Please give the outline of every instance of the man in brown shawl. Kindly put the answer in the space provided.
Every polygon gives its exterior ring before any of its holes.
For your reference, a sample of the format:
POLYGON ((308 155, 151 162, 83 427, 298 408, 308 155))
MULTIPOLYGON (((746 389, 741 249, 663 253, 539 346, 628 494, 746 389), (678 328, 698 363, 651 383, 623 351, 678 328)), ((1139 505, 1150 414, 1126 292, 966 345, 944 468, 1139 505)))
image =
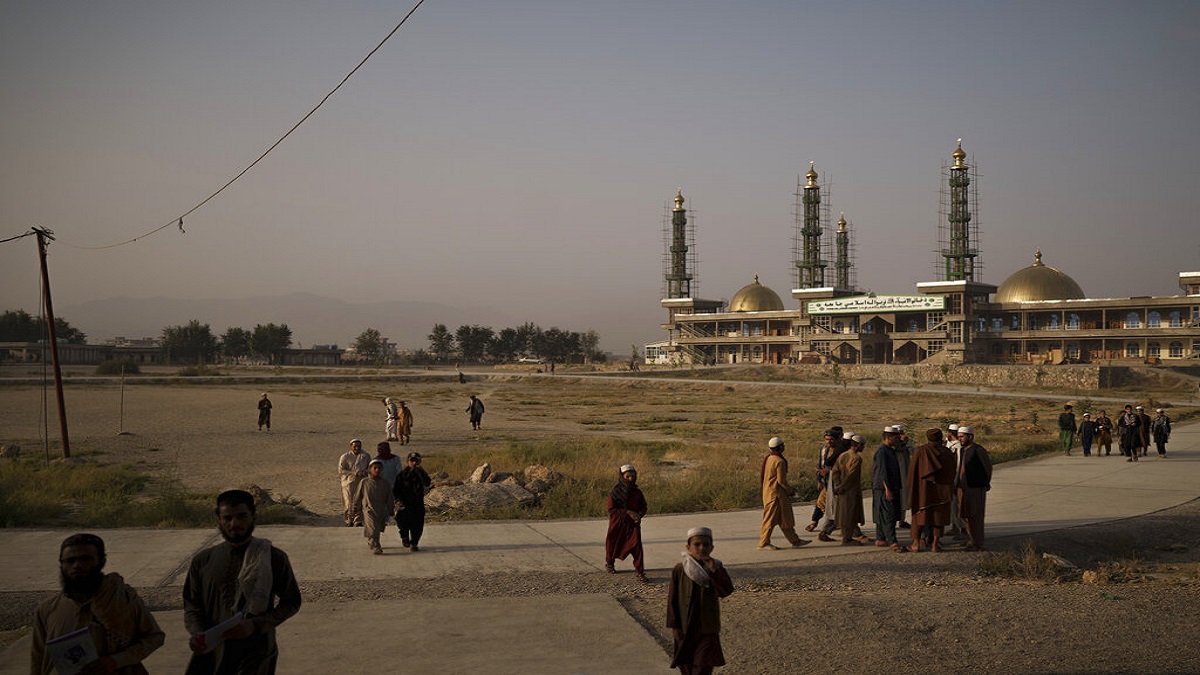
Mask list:
POLYGON ((927 443, 916 448, 909 468, 908 482, 911 487, 913 550, 921 551, 927 548, 935 552, 941 552, 940 542, 944 527, 950 523, 950 505, 955 475, 955 462, 953 454, 944 444, 941 429, 931 428, 926 431, 927 443))
POLYGON ((833 492, 835 501, 835 521, 841 528, 841 542, 843 546, 859 546, 868 541, 859 526, 865 523, 861 478, 862 463, 861 452, 864 442, 863 436, 852 434, 847 450, 839 455, 830 474, 830 487, 833 492))

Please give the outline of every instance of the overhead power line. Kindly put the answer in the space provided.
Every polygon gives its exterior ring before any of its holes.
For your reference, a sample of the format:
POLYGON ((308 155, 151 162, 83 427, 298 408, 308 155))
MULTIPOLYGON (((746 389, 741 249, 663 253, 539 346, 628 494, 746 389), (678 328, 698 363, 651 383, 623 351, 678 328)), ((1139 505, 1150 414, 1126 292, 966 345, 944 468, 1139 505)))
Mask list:
POLYGON ((247 166, 235 175, 227 182, 200 202, 167 223, 133 238, 112 244, 100 246, 80 246, 61 241, 59 243, 78 249, 89 250, 101 250, 114 248, 133 243, 157 233, 169 227, 177 226, 180 232, 184 233, 184 219, 204 206, 220 194, 252 169, 294 132, 314 114, 400 29, 422 4, 425 0, 418 0, 412 8, 386 36, 331 90, 306 114, 285 133, 247 166))

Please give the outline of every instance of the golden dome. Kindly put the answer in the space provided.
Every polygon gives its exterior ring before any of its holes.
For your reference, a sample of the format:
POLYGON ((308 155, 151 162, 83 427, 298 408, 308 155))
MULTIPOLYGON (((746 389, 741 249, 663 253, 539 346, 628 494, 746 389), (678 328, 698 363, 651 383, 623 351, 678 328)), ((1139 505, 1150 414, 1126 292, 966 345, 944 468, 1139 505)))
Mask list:
POLYGON ((729 312, 738 312, 778 311, 785 309, 784 305, 779 295, 769 288, 760 284, 758 276, 755 274, 754 281, 737 291, 729 303, 729 312))
POLYGON ((683 204, 685 200, 682 195, 681 188, 677 189, 677 194, 674 199, 675 205, 675 211, 683 211, 683 204))
POLYGON ((815 162, 810 160, 810 167, 809 171, 805 175, 809 186, 815 186, 818 175, 815 169, 815 162))
POLYGON ((1035 254, 1035 262, 1030 266, 1017 271, 1008 277, 999 287, 993 300, 997 303, 1048 300, 1082 299, 1086 297, 1080 286, 1068 275, 1052 267, 1045 265, 1041 260, 1042 255, 1039 249, 1035 254))
POLYGON ((955 161, 955 166, 963 166, 963 160, 967 157, 961 146, 962 141, 961 137, 958 141, 958 145, 956 150, 952 153, 952 157, 955 161))

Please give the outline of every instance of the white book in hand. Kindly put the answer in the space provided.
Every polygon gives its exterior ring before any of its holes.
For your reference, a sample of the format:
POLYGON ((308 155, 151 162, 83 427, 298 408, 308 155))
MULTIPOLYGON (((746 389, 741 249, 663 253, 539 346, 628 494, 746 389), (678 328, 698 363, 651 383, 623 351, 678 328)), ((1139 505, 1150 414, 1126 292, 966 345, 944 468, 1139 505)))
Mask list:
POLYGON ((49 640, 46 646, 60 675, 75 675, 81 671, 83 667, 99 658, 97 650, 88 627, 84 627, 71 633, 49 640))
POLYGON ((239 611, 229 618, 204 632, 204 649, 203 653, 207 654, 217 648, 225 640, 223 634, 241 622, 243 618, 243 613, 239 611))

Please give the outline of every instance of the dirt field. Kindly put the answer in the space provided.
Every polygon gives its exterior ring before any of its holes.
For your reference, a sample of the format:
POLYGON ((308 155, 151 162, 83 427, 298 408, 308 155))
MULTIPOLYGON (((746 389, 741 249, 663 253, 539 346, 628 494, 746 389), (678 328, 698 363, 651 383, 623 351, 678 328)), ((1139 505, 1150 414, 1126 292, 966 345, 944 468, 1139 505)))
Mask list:
MULTIPOLYGON (((875 428, 881 420, 936 423, 945 418, 982 419, 1000 429, 1028 424, 1028 410, 1039 410, 1047 426, 1059 405, 1054 402, 931 394, 894 395, 774 388, 751 385, 574 382, 548 379, 516 381, 497 379, 460 384, 411 380, 382 383, 277 384, 265 386, 275 405, 272 432, 257 432, 255 403, 264 386, 126 386, 124 423, 119 422, 119 389, 114 386, 72 386, 66 389, 75 454, 101 461, 143 465, 151 472, 179 477, 189 488, 208 491, 251 482, 294 499, 331 522, 339 508, 334 464, 350 437, 360 436, 370 445, 383 435, 382 395, 408 398, 416 419, 413 448, 434 457, 507 441, 602 435, 693 443, 719 443, 757 455, 766 433, 805 437, 837 419, 849 427, 875 428), (468 393, 476 393, 488 404, 483 433, 472 433, 464 412, 468 393)), ((1034 543, 1085 566, 1123 560, 1121 583, 1050 582, 980 576, 978 555, 958 552, 898 556, 880 553, 735 568, 736 593, 723 603, 723 639, 731 673, 843 672, 1200 672, 1199 606, 1200 501, 1167 511, 1120 522, 1037 535, 1034 543)), ((352 583, 305 584, 306 602, 377 598, 528 595, 609 591, 664 645, 665 576, 644 588, 627 575, 541 574, 517 578, 447 576, 422 581, 373 584, 368 591, 352 583)), ((27 455, 38 454, 42 390, 4 385, 0 391, 0 442, 20 442, 27 455)), ((0 643, 22 633, 41 594, 0 592, 0 643)), ((154 609, 179 608, 179 588, 146 589, 154 609)), ((992 548, 1020 548, 1022 541, 992 540, 992 548)), ((57 436, 51 411, 51 437, 57 436)))

